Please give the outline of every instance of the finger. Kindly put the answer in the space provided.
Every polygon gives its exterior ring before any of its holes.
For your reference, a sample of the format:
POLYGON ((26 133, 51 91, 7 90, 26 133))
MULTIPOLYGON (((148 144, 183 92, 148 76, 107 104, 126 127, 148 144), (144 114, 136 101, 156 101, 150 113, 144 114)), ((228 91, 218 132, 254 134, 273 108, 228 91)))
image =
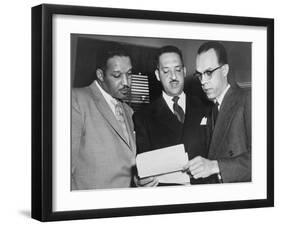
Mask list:
POLYGON ((141 186, 144 186, 154 181, 154 177, 150 177, 146 178, 143 178, 138 180, 138 184, 141 186))
POLYGON ((187 173, 189 177, 193 177, 193 176, 190 170, 188 168, 185 172, 187 173))
POLYGON ((199 167, 195 168, 197 169, 191 170, 191 172, 193 176, 201 173, 204 172, 204 168, 201 166, 199 167))
POLYGON ((159 183, 157 179, 154 179, 154 180, 150 182, 143 186, 146 187, 156 187, 158 184, 159 183))
POLYGON ((189 166, 190 168, 189 161, 187 164, 183 166, 182 170, 183 172, 188 170, 189 166))
POLYGON ((197 156, 195 157, 191 160, 189 161, 193 163, 194 163, 198 162, 202 160, 202 157, 201 156, 197 156))
POLYGON ((137 186, 138 186, 138 180, 139 180, 136 175, 133 177, 134 184, 137 186))
POLYGON ((207 177, 206 172, 200 172, 194 175, 195 180, 196 179, 201 178, 206 178, 207 177))
POLYGON ((189 166, 190 167, 197 164, 202 162, 202 157, 200 156, 198 156, 194 158, 188 162, 189 166))
POLYGON ((196 163, 197 162, 193 160, 195 159, 188 161, 186 165, 183 166, 182 170, 183 172, 189 170, 189 169, 192 165, 196 163))
POLYGON ((192 171, 196 170, 197 168, 202 167, 202 162, 197 162, 195 163, 189 167, 189 170, 192 171))

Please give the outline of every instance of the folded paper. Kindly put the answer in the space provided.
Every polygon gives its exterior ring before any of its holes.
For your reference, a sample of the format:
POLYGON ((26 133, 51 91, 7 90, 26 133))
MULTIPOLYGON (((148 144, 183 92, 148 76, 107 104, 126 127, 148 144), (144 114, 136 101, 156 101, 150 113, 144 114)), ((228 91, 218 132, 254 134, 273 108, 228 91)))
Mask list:
POLYGON ((164 183, 173 184, 188 184, 190 183, 190 179, 189 175, 185 172, 179 171, 175 172, 160 175, 156 176, 159 183, 166 184, 164 183))
MULTIPOLYGON (((142 178, 152 176, 161 175, 159 178, 164 174, 172 173, 173 172, 181 171, 188 161, 188 156, 184 148, 183 143, 178 145, 172 146, 165 148, 155 150, 139 154, 136 158, 136 163, 139 177, 142 178)), ((175 180, 182 180, 183 176, 184 175, 180 173, 174 174, 175 180)), ((166 175, 166 180, 172 183, 171 178, 174 175, 170 175, 166 175)), ((164 178, 165 181, 165 177, 164 178)))

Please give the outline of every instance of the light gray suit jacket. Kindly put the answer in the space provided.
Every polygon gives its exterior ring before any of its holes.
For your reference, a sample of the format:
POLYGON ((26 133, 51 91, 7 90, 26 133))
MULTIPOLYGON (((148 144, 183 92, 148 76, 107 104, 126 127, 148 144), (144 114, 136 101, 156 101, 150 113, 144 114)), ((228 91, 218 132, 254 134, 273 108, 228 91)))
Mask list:
POLYGON ((244 182, 251 181, 251 97, 250 92, 237 88, 231 87, 227 92, 222 102, 210 144, 209 155, 209 159, 218 160, 218 162, 223 182, 244 182))
POLYGON ((128 129, 129 139, 129 143, 127 143, 121 128, 112 111, 94 82, 90 86, 83 88, 73 89, 72 94, 72 131, 71 188, 73 190, 89 189, 112 188, 119 188, 130 187, 132 182, 132 169, 135 165, 135 159, 136 151, 132 118, 133 110, 127 104, 122 103, 125 116, 125 122, 128 129))

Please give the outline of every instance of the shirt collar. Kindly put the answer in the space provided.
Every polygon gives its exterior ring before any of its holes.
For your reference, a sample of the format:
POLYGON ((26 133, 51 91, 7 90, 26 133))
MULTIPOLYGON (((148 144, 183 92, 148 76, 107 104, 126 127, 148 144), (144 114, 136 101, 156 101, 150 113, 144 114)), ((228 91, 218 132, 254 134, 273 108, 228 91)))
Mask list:
POLYGON ((219 104, 218 107, 220 109, 221 104, 226 93, 230 87, 230 86, 228 83, 226 87, 224 90, 221 94, 222 95, 220 95, 215 99, 215 103, 216 102, 219 104))
POLYGON ((114 98, 104 90, 96 80, 95 79, 95 83, 100 91, 102 95, 113 112, 114 114, 115 112, 115 105, 117 102, 118 101, 114 98))
MULTIPOLYGON (((173 107, 174 102, 172 100, 173 97, 168 95, 163 91, 162 90, 162 95, 165 101, 172 112, 174 112, 173 107)), ((178 94, 179 100, 178 99, 178 104, 183 110, 185 114, 186 102, 186 95, 183 91, 179 96, 178 94)))

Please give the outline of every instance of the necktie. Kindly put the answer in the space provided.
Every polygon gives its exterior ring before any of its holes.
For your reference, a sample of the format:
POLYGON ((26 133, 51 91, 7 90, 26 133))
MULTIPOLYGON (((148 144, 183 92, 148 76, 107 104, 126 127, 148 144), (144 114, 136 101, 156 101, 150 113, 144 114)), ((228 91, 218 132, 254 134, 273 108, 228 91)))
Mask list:
POLYGON ((128 144, 129 142, 129 137, 127 129, 125 122, 123 110, 120 102, 118 100, 115 105, 115 113, 117 120, 119 123, 122 129, 122 131, 124 135, 127 142, 128 144))
POLYGON ((185 117, 183 109, 178 105, 179 96, 178 98, 178 96, 174 96, 172 99, 173 103, 174 101, 173 107, 174 113, 178 119, 181 123, 184 123, 184 117, 185 117))
POLYGON ((219 103, 217 102, 215 102, 212 108, 212 112, 213 124, 215 126, 219 111, 218 112, 219 103))

